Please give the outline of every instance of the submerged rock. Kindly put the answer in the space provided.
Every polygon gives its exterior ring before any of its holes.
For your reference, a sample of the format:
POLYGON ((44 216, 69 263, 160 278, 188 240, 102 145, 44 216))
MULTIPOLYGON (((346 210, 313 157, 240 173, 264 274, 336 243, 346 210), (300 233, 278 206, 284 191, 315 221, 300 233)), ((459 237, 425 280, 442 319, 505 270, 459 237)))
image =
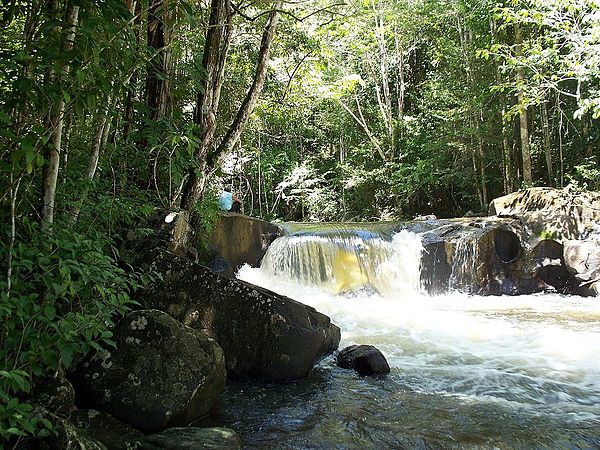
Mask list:
POLYGON ((159 433, 147 437, 143 448, 149 450, 160 450, 158 449, 179 450, 213 449, 216 450, 235 450, 240 448, 240 440, 237 434, 232 429, 219 427, 213 428, 203 428, 187 427, 185 428, 172 428, 159 433))
POLYGON ((142 310, 131 312, 114 328, 115 350, 98 352, 82 361, 74 378, 75 385, 81 402, 105 411, 144 432, 158 431, 170 426, 185 425, 208 413, 225 384, 225 373, 223 352, 216 342, 198 331, 185 326, 163 312, 155 310, 142 310))
POLYGON ((375 347, 371 345, 352 345, 341 350, 337 356, 337 365, 342 368, 349 369, 353 369, 362 376, 368 376, 373 375, 386 374, 390 372, 390 368, 384 355, 375 347))
POLYGON ((163 274, 164 281, 157 281, 138 293, 137 300, 145 306, 161 309, 191 327, 205 332, 214 338, 224 350, 227 371, 235 377, 280 381, 293 380, 307 376, 318 361, 338 348, 340 337, 340 329, 331 323, 330 319, 313 308, 265 289, 219 275, 200 265, 166 252, 158 252, 151 268, 163 274))

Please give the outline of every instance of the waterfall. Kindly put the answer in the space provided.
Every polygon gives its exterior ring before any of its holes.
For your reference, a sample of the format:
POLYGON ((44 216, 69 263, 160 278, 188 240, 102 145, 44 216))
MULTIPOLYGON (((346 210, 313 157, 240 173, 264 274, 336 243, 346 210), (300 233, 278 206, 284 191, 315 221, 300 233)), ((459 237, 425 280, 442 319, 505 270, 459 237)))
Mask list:
POLYGON ((476 283, 477 278, 476 274, 478 266, 478 244, 477 239, 461 238, 453 242, 453 254, 451 268, 451 273, 449 281, 449 289, 454 290, 469 291, 476 283))
POLYGON ((282 278, 306 285, 317 287, 333 294, 346 293, 358 290, 373 290, 382 295, 394 294, 394 290, 401 289, 405 292, 418 292, 420 288, 420 266, 422 246, 419 236, 406 230, 401 231, 393 236, 391 240, 374 233, 349 229, 339 229, 320 234, 297 233, 279 238, 269 247, 261 265, 261 272, 272 278, 282 278))
MULTIPOLYGON (((448 432, 449 440, 431 448, 497 448, 597 448, 600 439, 600 304, 597 299, 546 293, 533 295, 484 297, 467 293, 488 256, 509 263, 518 251, 518 239, 507 232, 480 243, 485 230, 473 230, 469 233, 439 233, 428 240, 426 228, 398 231, 404 226, 390 225, 381 229, 353 224, 293 225, 288 234, 273 241, 259 269, 244 265, 237 274, 240 279, 264 287, 311 306, 330 317, 343 330, 340 348, 354 344, 373 344, 384 353, 393 371, 383 380, 366 381, 337 368, 331 359, 321 363, 308 385, 310 402, 297 402, 299 382, 281 397, 282 406, 274 407, 270 397, 278 391, 261 387, 238 414, 246 420, 266 404, 270 420, 265 423, 264 415, 258 415, 252 429, 266 429, 260 438, 273 438, 273 446, 296 437, 303 439, 300 447, 334 447, 342 442, 348 447, 356 447, 357 439, 365 438, 363 448, 413 447, 393 440, 395 436, 407 436, 418 428, 425 436, 448 432), (448 281, 452 290, 431 296, 420 287, 421 263, 424 271, 433 263, 443 266, 437 275, 448 281), (342 434, 326 434, 337 420, 342 434), (301 433, 289 427, 297 422, 301 433), (361 427, 347 426, 360 423, 361 427)), ((236 406, 248 395, 248 384, 243 384, 243 395, 231 394, 236 406)), ((255 447, 265 446, 260 439, 255 447)))

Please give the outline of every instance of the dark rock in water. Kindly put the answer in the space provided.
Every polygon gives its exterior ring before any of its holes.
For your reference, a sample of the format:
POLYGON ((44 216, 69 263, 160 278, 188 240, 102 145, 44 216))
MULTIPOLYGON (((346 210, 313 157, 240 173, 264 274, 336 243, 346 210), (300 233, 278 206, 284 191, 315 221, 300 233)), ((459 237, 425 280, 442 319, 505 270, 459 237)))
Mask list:
POLYGON ((384 356, 376 347, 369 345, 352 345, 341 350, 337 356, 337 365, 342 368, 356 370, 361 376, 365 376, 382 374, 386 374, 390 372, 390 368, 384 356))
POLYGON ((226 450, 235 450, 240 448, 240 441, 238 436, 233 430, 226 428, 202 428, 189 427, 185 428, 174 428, 168 429, 160 433, 148 436, 143 448, 149 450, 157 450, 161 449, 170 450, 190 450, 203 449, 226 450))
POLYGON ((71 417, 71 421, 81 429, 84 429, 89 436, 103 444, 109 450, 127 450, 137 448, 142 448, 146 438, 144 434, 132 427, 105 413, 100 412, 96 410, 77 410, 71 417))
POLYGON ((74 382, 80 402, 105 411, 117 418, 145 432, 158 431, 170 426, 185 425, 208 413, 225 384, 225 373, 223 352, 216 342, 198 331, 185 326, 163 312, 155 310, 141 310, 130 313, 118 323, 113 332, 117 349, 99 352, 82 360, 74 377, 74 382))
MULTIPOLYGON (((421 284, 426 291, 431 294, 437 294, 448 291, 449 286, 449 282, 452 272, 452 268, 448 262, 444 239, 429 239, 425 238, 423 241, 423 253, 421 257, 421 284)), ((431 237, 431 233, 427 236, 431 237)))
POLYGON ((41 406, 51 412, 60 416, 68 416, 74 407, 75 397, 75 392, 71 383, 67 379, 60 377, 55 378, 46 379, 35 385, 32 402, 41 406))
POLYGON ((293 380, 307 376, 318 361, 338 348, 340 337, 340 329, 331 323, 330 319, 313 308, 262 288, 237 280, 227 278, 211 271, 207 268, 166 252, 158 251, 151 268, 163 274, 164 281, 157 281, 137 294, 137 300, 143 305, 163 310, 189 326, 204 331, 215 339, 224 350, 228 372, 235 377, 280 381, 293 380))

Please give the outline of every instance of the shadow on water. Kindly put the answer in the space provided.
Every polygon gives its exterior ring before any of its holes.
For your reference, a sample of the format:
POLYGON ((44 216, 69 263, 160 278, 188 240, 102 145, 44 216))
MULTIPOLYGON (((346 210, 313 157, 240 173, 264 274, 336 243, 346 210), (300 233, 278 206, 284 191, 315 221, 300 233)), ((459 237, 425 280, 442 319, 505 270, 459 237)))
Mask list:
POLYGON ((320 364, 307 379, 284 385, 252 382, 230 381, 213 419, 221 424, 235 429, 241 436, 244 448, 313 449, 363 449, 403 448, 410 449, 468 448, 481 449, 546 448, 551 449, 564 448, 581 449, 600 448, 600 424, 595 413, 584 414, 580 408, 572 413, 538 405, 517 405, 490 399, 475 399, 458 396, 422 393, 412 390, 404 383, 401 371, 395 369, 388 377, 361 378, 353 372, 336 368, 333 359, 329 358, 320 364))

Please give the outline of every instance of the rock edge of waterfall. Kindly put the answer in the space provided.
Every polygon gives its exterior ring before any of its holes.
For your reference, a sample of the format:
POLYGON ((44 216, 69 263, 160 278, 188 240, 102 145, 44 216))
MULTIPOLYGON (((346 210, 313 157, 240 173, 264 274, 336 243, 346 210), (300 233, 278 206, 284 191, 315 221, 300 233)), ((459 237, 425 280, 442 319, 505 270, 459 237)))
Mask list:
POLYGON ((578 192, 571 189, 531 188, 495 199, 490 204, 488 217, 432 220, 427 221, 428 229, 421 235, 425 251, 422 262, 422 282, 428 292, 442 292, 452 288, 469 291, 481 295, 517 295, 548 291, 587 296, 599 295, 600 289, 600 192, 578 192))

